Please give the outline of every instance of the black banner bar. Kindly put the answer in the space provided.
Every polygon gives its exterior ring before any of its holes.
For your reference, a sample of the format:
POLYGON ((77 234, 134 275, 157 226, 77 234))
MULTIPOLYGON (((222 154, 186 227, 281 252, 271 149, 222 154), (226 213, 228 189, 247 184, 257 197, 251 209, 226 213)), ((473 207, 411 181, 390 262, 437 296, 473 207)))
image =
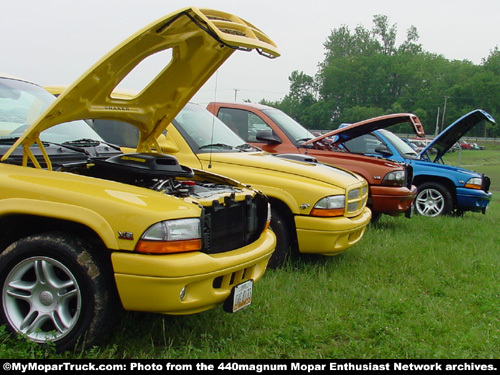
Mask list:
POLYGON ((330 359, 312 360, 308 359, 286 360, 268 360, 264 359, 242 360, 223 359, 219 360, 208 359, 164 360, 166 359, 144 360, 139 359, 119 360, 76 359, 72 360, 39 360, 9 359, 0 361, 4 374, 45 374, 66 372, 123 373, 141 374, 146 373, 173 373, 180 374, 184 373, 225 374, 251 373, 260 374, 334 374, 360 372, 368 373, 413 373, 417 372, 434 373, 449 373, 453 372, 468 373, 491 373, 500 369, 500 360, 458 360, 452 359, 440 360, 399 360, 395 359, 387 360, 376 359, 372 360, 342 360, 330 359))

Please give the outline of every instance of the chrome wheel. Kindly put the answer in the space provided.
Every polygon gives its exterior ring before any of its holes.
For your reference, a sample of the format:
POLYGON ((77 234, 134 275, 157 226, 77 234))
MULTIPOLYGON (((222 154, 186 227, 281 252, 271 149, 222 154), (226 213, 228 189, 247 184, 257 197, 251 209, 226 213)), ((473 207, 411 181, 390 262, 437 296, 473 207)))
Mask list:
POLYGON ((432 189, 427 189, 418 194, 416 201, 416 207, 419 214, 426 216, 434 217, 439 215, 443 211, 444 203, 444 199, 440 192, 436 190, 432 189))
POLYGON ((49 342, 53 343, 57 351, 81 349, 93 346, 111 329, 113 313, 119 309, 112 268, 104 248, 86 238, 81 238, 72 234, 54 231, 24 237, 10 244, 0 255, 0 290, 1 294, 0 313, 0 325, 5 324, 8 331, 17 334, 23 334, 31 341, 43 344, 49 342))
POLYGON ((67 267, 55 259, 43 256, 37 256, 22 261, 15 265, 9 273, 5 281, 2 293, 2 302, 5 316, 11 326, 18 332, 24 334, 31 340, 37 342, 45 342, 49 340, 59 340, 69 333, 78 321, 81 309, 81 291, 75 277, 67 267))
POLYGON ((452 208, 452 197, 446 187, 438 183, 425 183, 418 187, 418 192, 414 203, 417 213, 424 216, 433 217, 441 215, 446 215, 450 213, 452 208))

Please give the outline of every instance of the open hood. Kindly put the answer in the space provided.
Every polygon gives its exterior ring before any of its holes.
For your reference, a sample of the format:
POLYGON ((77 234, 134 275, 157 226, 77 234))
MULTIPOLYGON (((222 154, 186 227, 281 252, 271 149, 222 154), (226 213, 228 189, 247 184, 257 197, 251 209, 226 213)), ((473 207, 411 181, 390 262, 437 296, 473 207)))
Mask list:
POLYGON ((406 122, 411 125, 415 133, 419 136, 423 136, 425 135, 423 127, 420 121, 416 115, 409 113, 401 113, 395 114, 381 116, 357 122, 341 128, 332 131, 305 142, 304 145, 311 144, 322 141, 323 139, 337 136, 334 141, 335 144, 341 144, 355 138, 372 132, 376 130, 386 128, 398 124, 406 122))
POLYGON ((61 94, 3 156, 2 160, 6 159, 20 144, 30 158, 29 147, 36 142, 43 149, 39 136, 41 132, 55 125, 73 120, 99 118, 127 122, 137 127, 139 131, 138 152, 148 152, 154 148, 159 149, 156 139, 192 97, 235 50, 254 50, 267 57, 279 57, 279 52, 274 43, 260 30, 237 16, 220 11, 190 7, 167 15, 134 34, 107 54, 61 94), (135 96, 125 98, 118 95, 113 95, 113 91, 135 68, 149 57, 166 50, 171 56, 159 70, 158 74, 135 96))
POLYGON ((434 148, 437 152, 433 157, 433 161, 439 160, 456 142, 471 129, 482 121, 487 121, 492 123, 496 123, 494 118, 486 112, 480 109, 476 109, 457 120, 444 130, 419 153, 419 157, 427 152, 429 149, 434 148))

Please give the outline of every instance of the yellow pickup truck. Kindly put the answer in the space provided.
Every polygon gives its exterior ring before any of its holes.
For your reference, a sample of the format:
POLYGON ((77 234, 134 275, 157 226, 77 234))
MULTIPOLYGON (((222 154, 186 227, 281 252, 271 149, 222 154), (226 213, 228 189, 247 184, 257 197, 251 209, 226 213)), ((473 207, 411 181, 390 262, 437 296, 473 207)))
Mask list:
MULTIPOLYGON (((306 155, 271 155, 248 144, 228 128, 223 122, 199 105, 188 103, 167 128, 166 132, 157 138, 159 149, 166 154, 175 156, 180 162, 191 167, 224 175, 250 185, 268 196, 272 207, 271 229, 276 233, 277 245, 267 267, 274 268, 279 267, 290 253, 310 253, 330 256, 339 254, 356 244, 362 237, 371 218, 371 212, 367 205, 369 188, 365 179, 352 172, 322 163, 306 155)), ((91 126, 107 141, 121 146, 124 151, 133 151, 141 133, 132 124, 114 123, 108 120, 96 119, 91 126)), ((124 100, 133 100, 134 95, 120 90, 115 94, 124 100)), ((46 88, 55 95, 64 92, 64 88, 54 86, 46 88)))
POLYGON ((70 349, 78 344, 86 348, 97 343, 112 325, 116 308, 168 314, 193 314, 224 304, 225 311, 234 312, 251 304, 253 286, 263 275, 276 244, 275 235, 269 228, 271 214, 268 198, 261 192, 227 177, 181 165, 175 157, 153 152, 158 146, 156 139, 213 72, 236 50, 258 50, 261 54, 280 55, 275 45, 264 33, 239 17, 216 10, 185 8, 162 18, 131 36, 99 61, 57 98, 37 85, 5 75, 0 75, 0 263, 0 324, 38 343, 53 342, 58 350, 70 349), (150 55, 169 51, 170 60, 134 99, 123 101, 112 94, 114 88, 150 55), (133 153, 125 154, 117 147, 105 142, 83 119, 102 119, 133 124, 140 134, 133 153))

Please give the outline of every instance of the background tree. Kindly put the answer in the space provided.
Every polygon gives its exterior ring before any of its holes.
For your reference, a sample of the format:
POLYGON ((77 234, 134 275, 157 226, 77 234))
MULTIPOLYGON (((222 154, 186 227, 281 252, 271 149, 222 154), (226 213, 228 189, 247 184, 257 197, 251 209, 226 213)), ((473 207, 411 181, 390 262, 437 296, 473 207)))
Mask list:
MULTIPOLYGON (((352 31, 345 25, 333 30, 324 43, 325 53, 316 75, 312 77, 302 72, 295 71, 290 74, 290 92, 280 101, 268 104, 281 109, 310 129, 332 129, 345 122, 353 122, 385 114, 399 112, 410 112, 419 115, 427 134, 434 135, 437 126, 440 130, 473 109, 481 108, 493 115, 500 114, 500 52, 497 46, 479 66, 467 60, 448 60, 444 56, 427 52, 423 50, 416 27, 412 26, 406 31, 406 39, 398 46, 396 42, 397 24, 390 25, 386 16, 377 14, 373 18, 373 28, 369 30, 363 26, 358 26, 352 31)), ((500 136, 499 126, 487 125, 475 128, 470 134, 477 136, 500 136)))

